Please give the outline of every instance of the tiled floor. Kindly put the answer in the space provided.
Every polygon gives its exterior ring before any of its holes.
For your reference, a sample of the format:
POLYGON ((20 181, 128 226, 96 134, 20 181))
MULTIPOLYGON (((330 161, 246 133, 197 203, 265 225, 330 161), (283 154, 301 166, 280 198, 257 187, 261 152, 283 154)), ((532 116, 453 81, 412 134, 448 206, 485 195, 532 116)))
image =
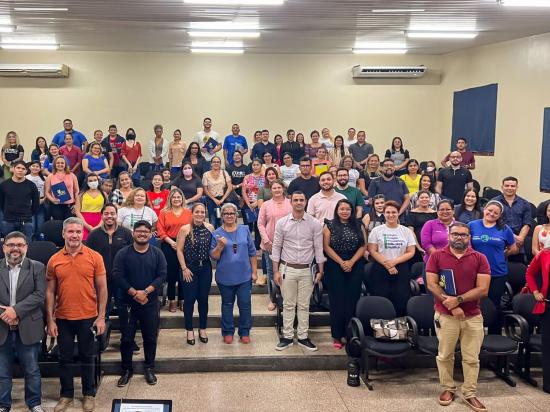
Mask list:
MULTIPOLYGON (((417 411, 425 412, 436 411, 456 412, 469 410, 459 399, 445 409, 436 404, 439 390, 436 369, 393 371, 373 373, 374 392, 368 391, 363 384, 359 389, 346 386, 346 371, 284 372, 258 372, 158 375, 159 381, 156 386, 148 386, 142 376, 135 376, 126 388, 116 388, 116 376, 108 376, 104 378, 98 394, 96 412, 109 412, 113 398, 138 398, 173 399, 175 412, 180 412, 193 409, 203 411, 291 411, 310 412, 351 411, 390 411, 394 412, 417 411)), ((490 411, 503 412, 550 412, 550 396, 540 390, 519 382, 517 388, 512 388, 494 377, 490 371, 482 370, 479 382, 478 395, 490 411)), ((43 386, 44 399, 43 404, 49 411, 53 410, 58 392, 58 382, 54 379, 45 379, 43 386)), ((22 381, 17 380, 13 393, 15 401, 12 411, 24 411, 21 399, 23 395, 22 381)), ((72 411, 82 410, 78 400, 72 411)))

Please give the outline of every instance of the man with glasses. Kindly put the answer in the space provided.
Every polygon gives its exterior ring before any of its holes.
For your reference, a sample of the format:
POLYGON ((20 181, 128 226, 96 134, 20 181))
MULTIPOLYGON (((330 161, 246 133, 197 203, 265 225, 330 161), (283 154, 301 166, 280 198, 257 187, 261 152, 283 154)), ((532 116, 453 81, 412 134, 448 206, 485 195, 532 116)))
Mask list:
POLYGON ((160 314, 159 307, 158 293, 166 279, 167 273, 167 263, 164 255, 159 248, 151 246, 152 226, 148 221, 140 220, 133 225, 133 243, 121 249, 115 257, 113 269, 113 279, 121 290, 126 304, 130 307, 129 322, 122 327, 121 348, 121 354, 122 374, 117 384, 120 388, 126 386, 129 382, 133 375, 133 367, 132 363, 135 334, 139 322, 143 340, 144 358, 144 374, 146 382, 150 385, 154 385, 158 382, 154 372, 160 314))
POLYGON ((449 154, 450 166, 440 170, 437 177, 437 181, 435 189, 442 197, 452 199, 455 205, 461 204, 460 203, 465 190, 471 190, 473 187, 473 180, 471 172, 465 168, 461 166, 462 158, 461 152, 454 151, 449 154))
POLYGON ((299 165, 300 171, 300 175, 291 182, 288 188, 288 194, 291 195, 296 191, 302 192, 306 196, 306 201, 310 199, 314 194, 318 193, 321 189, 318 178, 312 175, 312 163, 310 157, 301 157, 299 165))
POLYGON ((0 276, 5 284, 0 290, 0 412, 7 412, 11 409, 12 371, 15 352, 25 377, 25 403, 31 412, 45 412, 41 405, 41 377, 38 362, 40 347, 40 342, 43 337, 44 323, 42 311, 44 303, 46 287, 45 269, 43 264, 25 257, 28 249, 26 238, 23 233, 15 231, 5 236, 3 248, 5 258, 0 261, 0 276))
POLYGON ((483 320, 480 309, 480 299, 488 294, 490 282, 490 268, 486 257, 470 247, 470 231, 465 223, 455 222, 449 228, 449 245, 433 253, 427 262, 426 271, 428 288, 435 297, 435 312, 434 321, 439 344, 437 360, 440 382, 443 390, 439 397, 439 403, 443 406, 450 405, 455 398, 456 387, 453 376, 456 345, 459 339, 464 379, 462 394, 466 403, 475 411, 482 412, 488 409, 476 398, 476 392, 479 369, 479 355, 484 336, 483 320))
POLYGON ((61 387, 60 398, 53 412, 64 412, 72 406, 74 395, 74 341, 76 336, 78 343, 78 353, 81 363, 81 374, 83 398, 83 411, 88 412, 94 411, 96 390, 94 378, 94 359, 97 350, 94 334, 100 335, 104 333, 107 298, 108 294, 105 266, 101 255, 83 244, 83 221, 75 216, 64 220, 62 234, 66 245, 50 259, 47 266, 47 283, 46 302, 48 335, 57 338, 59 353, 59 370, 61 387))
POLYGON ((386 201, 391 200, 396 201, 400 206, 399 215, 403 214, 408 208, 410 201, 410 197, 408 188, 403 180, 395 176, 395 165, 393 159, 386 159, 381 163, 382 174, 381 176, 372 180, 368 188, 368 192, 370 199, 370 204, 373 205, 372 199, 377 195, 380 194, 384 195, 386 201))

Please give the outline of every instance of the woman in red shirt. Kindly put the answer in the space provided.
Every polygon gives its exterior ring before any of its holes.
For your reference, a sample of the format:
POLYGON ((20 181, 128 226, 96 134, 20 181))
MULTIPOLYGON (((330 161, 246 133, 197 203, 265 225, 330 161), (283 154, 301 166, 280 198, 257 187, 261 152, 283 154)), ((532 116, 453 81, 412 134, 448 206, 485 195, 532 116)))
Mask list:
POLYGON ((158 173, 153 176, 150 189, 147 192, 147 196, 151 205, 151 207, 155 212, 159 218, 161 210, 165 207, 170 192, 166 189, 162 189, 163 185, 163 178, 161 173, 158 173))
POLYGON ((183 299, 182 276, 176 250, 176 241, 178 233, 182 226, 190 223, 192 218, 192 214, 190 210, 186 208, 186 202, 182 191, 175 187, 170 193, 165 208, 161 211, 157 225, 158 236, 162 242, 160 247, 164 254, 167 262, 167 279, 168 287, 167 292, 169 303, 169 312, 176 312, 178 305, 182 311, 181 302, 183 299), (176 303, 176 282, 178 287, 178 303, 176 303))

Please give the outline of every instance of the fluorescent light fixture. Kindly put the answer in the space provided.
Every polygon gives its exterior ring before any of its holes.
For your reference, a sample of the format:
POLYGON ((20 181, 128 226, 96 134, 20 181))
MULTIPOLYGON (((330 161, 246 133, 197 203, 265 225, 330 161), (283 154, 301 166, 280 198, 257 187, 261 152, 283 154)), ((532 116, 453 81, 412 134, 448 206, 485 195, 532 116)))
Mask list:
POLYGON ((243 22, 235 21, 217 21, 215 22, 190 22, 190 29, 195 30, 219 30, 223 31, 236 30, 260 30, 259 21, 241 21, 243 22))
POLYGON ((405 43, 400 41, 401 42, 391 41, 384 42, 364 41, 356 41, 354 48, 359 49, 406 49, 407 47, 405 43))
POLYGON ((440 31, 432 31, 434 32, 426 31, 407 31, 407 37, 412 38, 424 38, 431 39, 429 38, 444 39, 472 39, 478 36, 479 32, 462 32, 440 31))
POLYGON ((182 0, 187 4, 215 5, 253 5, 257 6, 268 5, 282 5, 285 0, 182 0))
POLYGON ((243 44, 242 41, 193 41, 191 45, 192 48, 243 48, 243 44))
POLYGON ((256 38, 260 37, 260 32, 246 31, 199 31, 196 30, 192 31, 188 31, 188 35, 192 37, 215 38, 256 38))
POLYGON ((4 25, 0 24, 0 33, 8 33, 13 32, 16 30, 16 26, 12 25, 4 25))
POLYGON ((501 0, 499 3, 504 6, 517 7, 550 7, 550 1, 548 0, 501 0))
POLYGON ((224 48, 200 48, 192 47, 191 50, 192 53, 204 53, 225 54, 242 54, 244 53, 244 49, 224 48))
POLYGON ((372 13, 412 13, 423 12, 426 10, 424 9, 374 9, 373 8, 372 13))
POLYGON ((35 44, 29 43, 31 44, 19 43, 0 43, 0 48, 8 50, 57 50, 60 46, 57 44, 35 44))
POLYGON ((21 12, 67 12, 69 8, 48 7, 14 7, 14 11, 21 12))
POLYGON ((371 48, 353 48, 353 53, 358 54, 403 54, 407 53, 408 49, 393 49, 371 48))

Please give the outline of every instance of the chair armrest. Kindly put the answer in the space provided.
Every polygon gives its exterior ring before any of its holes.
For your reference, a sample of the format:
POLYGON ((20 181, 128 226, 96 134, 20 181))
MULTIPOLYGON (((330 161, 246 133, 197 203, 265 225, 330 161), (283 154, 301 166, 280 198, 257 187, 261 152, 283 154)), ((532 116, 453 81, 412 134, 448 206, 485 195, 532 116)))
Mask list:
POLYGON ((416 322, 412 317, 408 316, 406 316, 407 322, 408 323, 410 328, 409 341, 412 346, 416 348, 417 347, 418 339, 418 327, 416 322))
POLYGON ((361 321, 358 317, 353 317, 350 321, 350 327, 352 335, 352 338, 357 338, 361 342, 361 346, 364 347, 366 346, 366 339, 363 326, 361 321))
POLYGON ((505 335, 516 342, 521 343, 528 344, 530 339, 530 334, 528 322, 522 316, 515 314, 507 314, 504 318, 504 327, 505 335), (516 332, 519 328, 519 334, 516 332))
POLYGON ((420 286, 416 280, 414 279, 410 279, 409 284, 412 297, 413 296, 418 296, 420 293, 420 286))

